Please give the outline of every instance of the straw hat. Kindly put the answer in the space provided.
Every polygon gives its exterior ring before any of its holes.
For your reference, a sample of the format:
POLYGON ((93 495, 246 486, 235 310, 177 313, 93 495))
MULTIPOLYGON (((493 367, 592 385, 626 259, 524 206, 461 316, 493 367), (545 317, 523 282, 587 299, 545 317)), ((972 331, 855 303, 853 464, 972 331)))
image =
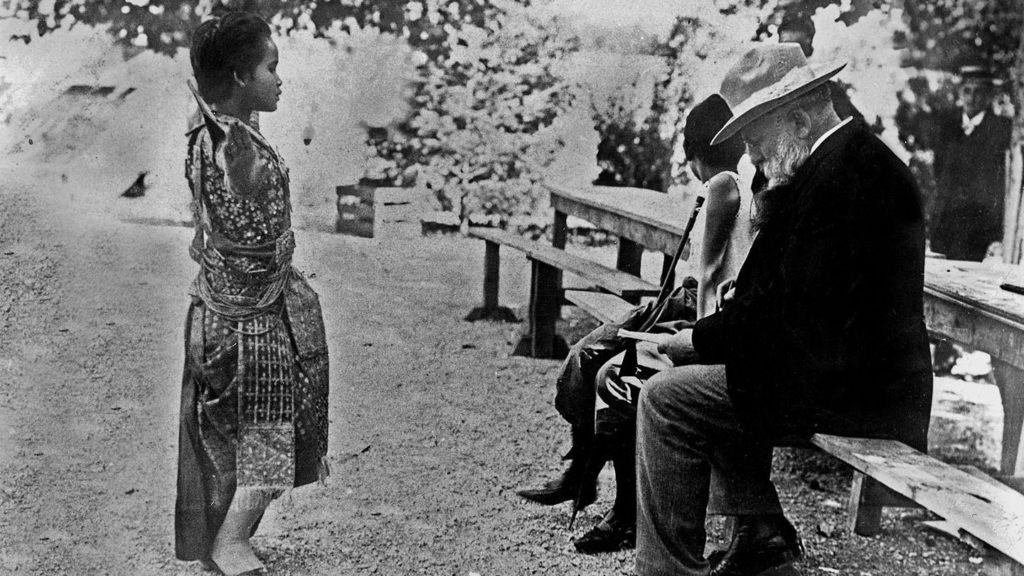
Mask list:
POLYGON ((796 99, 822 85, 844 68, 846 64, 832 65, 821 71, 816 71, 809 66, 799 45, 795 43, 759 44, 750 49, 727 73, 722 82, 720 92, 733 112, 733 116, 714 137, 712 144, 717 144, 727 139, 755 120, 777 108, 796 99))

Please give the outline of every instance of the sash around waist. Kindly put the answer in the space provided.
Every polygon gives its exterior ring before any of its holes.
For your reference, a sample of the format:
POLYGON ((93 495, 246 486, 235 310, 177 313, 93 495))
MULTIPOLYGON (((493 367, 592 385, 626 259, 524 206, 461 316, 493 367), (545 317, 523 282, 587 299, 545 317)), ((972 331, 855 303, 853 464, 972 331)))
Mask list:
MULTIPOLYGON (((285 283, 270 309, 257 310, 252 308, 252 313, 241 321, 250 320, 262 314, 286 315, 299 357, 308 362, 312 359, 317 359, 315 363, 326 362, 327 352, 326 337, 321 305, 317 294, 308 283, 301 272, 291 267, 285 283)), ((190 287, 189 294, 202 301, 210 311, 222 315, 217 310, 216 304, 212 305, 199 291, 201 271, 190 287)), ((232 321, 239 318, 225 317, 232 321)))
POLYGON ((243 245, 229 240, 217 234, 207 233, 205 246, 195 246, 201 269, 189 292, 201 299, 215 313, 230 320, 241 321, 250 319, 265 313, 279 311, 279 300, 290 278, 298 273, 291 267, 291 259, 294 249, 294 233, 288 230, 272 242, 253 245, 243 245), (247 294, 223 294, 211 285, 209 277, 211 273, 224 277, 232 284, 256 289, 247 294), (228 261, 228 257, 254 258, 268 262, 266 268, 243 269, 228 261))

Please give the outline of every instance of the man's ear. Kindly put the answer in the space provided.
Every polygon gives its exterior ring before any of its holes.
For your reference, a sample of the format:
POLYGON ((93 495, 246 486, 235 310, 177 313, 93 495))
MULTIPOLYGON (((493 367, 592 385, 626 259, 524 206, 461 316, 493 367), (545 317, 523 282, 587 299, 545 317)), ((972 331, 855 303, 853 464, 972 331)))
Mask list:
POLYGON ((245 81, 239 74, 237 70, 235 70, 231 73, 233 74, 233 78, 237 86, 242 87, 246 86, 245 85, 245 81))
POLYGON ((793 126, 793 131, 794 135, 801 139, 808 139, 812 131, 812 120, 809 114, 801 108, 793 108, 786 116, 793 126))

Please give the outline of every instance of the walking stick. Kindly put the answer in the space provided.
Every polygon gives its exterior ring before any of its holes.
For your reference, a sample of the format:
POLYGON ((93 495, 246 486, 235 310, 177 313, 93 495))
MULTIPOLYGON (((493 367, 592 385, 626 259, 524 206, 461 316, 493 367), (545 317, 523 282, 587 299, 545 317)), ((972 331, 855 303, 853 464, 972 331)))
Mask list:
POLYGON ((672 290, 670 279, 672 278, 678 262, 687 243, 698 216, 702 208, 705 198, 698 195, 695 200, 695 206, 685 227, 681 240, 676 249, 671 263, 659 292, 657 299, 651 314, 636 331, 643 332, 648 330, 658 322, 664 311, 664 304, 672 290))

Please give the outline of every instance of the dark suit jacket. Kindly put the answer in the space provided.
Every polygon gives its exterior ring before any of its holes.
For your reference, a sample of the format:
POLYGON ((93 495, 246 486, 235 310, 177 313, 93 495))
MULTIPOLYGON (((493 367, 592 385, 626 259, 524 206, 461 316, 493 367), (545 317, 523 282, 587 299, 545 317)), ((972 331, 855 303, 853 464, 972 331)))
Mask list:
POLYGON ((1002 239, 1005 186, 1005 154, 1011 142, 1012 120, 998 116, 990 108, 981 123, 967 136, 962 129, 962 111, 958 109, 939 121, 940 138, 936 151, 935 165, 936 177, 936 197, 930 217, 932 249, 952 259, 981 261, 989 244, 1002 239))
POLYGON ((702 363, 725 363, 730 396, 745 427, 777 442, 803 438, 814 432, 899 439, 924 449, 931 401, 930 357, 923 316, 924 233, 920 193, 908 169, 860 122, 855 119, 828 138, 799 169, 790 184, 776 191, 786 200, 782 215, 762 227, 737 278, 735 298, 725 309, 696 323, 692 339, 702 363))

